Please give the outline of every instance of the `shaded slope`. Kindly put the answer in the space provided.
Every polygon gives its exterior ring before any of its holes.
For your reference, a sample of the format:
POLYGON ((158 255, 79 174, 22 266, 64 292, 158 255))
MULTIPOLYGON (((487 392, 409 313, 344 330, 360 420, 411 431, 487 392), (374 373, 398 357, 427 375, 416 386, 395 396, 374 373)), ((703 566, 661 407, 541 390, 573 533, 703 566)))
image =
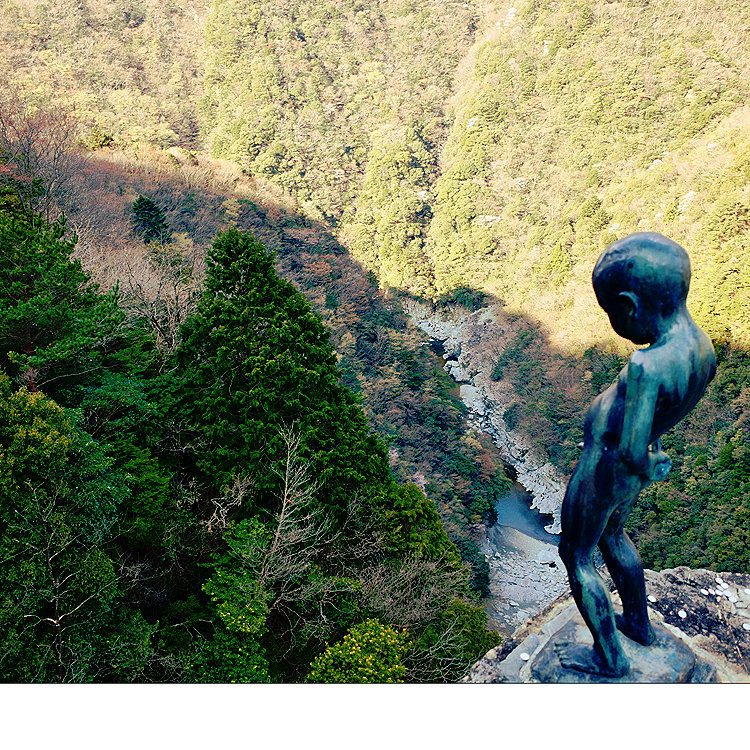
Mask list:
POLYGON ((392 469, 397 480, 415 482, 436 504, 448 534, 474 568, 476 587, 486 589, 487 567, 472 538, 470 526, 491 517, 496 496, 508 486, 500 457, 488 437, 467 432, 462 403, 451 393, 452 385, 419 332, 407 321, 396 300, 382 295, 364 270, 331 235, 323 224, 297 213, 289 201, 269 198, 272 188, 262 181, 249 179, 225 165, 204 158, 178 166, 169 156, 153 151, 147 160, 132 161, 114 152, 90 160, 85 211, 74 212, 70 219, 82 234, 80 251, 86 265, 96 270, 101 280, 119 280, 135 311, 148 314, 154 324, 168 331, 192 309, 191 297, 201 275, 203 252, 214 231, 233 225, 252 234, 277 255, 277 271, 303 293, 331 330, 343 384, 361 396, 372 427, 389 442, 392 469), (130 205, 141 193, 161 206, 173 236, 172 243, 159 249, 144 245, 131 231, 130 205))

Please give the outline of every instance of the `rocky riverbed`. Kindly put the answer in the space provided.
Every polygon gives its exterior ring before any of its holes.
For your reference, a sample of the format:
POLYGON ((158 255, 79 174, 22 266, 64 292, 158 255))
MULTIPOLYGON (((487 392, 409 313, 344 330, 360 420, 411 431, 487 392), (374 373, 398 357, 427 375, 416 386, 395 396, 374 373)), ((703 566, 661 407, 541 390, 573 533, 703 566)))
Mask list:
MULTIPOLYGON (((407 300, 405 307, 413 322, 434 339, 442 343, 446 369, 457 382, 472 425, 491 434, 505 461, 516 470, 518 483, 533 495, 532 507, 552 520, 544 524, 548 533, 559 534, 561 504, 567 480, 525 438, 509 429, 502 415, 514 396, 509 386, 489 377, 507 338, 500 306, 495 305, 470 313, 460 307, 437 311, 425 304, 407 300)), ((493 626, 505 638, 502 646, 493 650, 477 663, 465 682, 519 682, 534 653, 540 650, 558 622, 566 619, 563 610, 574 613, 566 573, 558 555, 554 537, 545 538, 544 533, 531 536, 512 527, 499 524, 485 531, 481 547, 490 565, 490 597, 485 604, 493 626)), ((675 634, 714 669, 719 682, 750 682, 750 579, 749 575, 677 568, 660 572, 645 571, 652 619, 675 634)))
MULTIPOLYGON (((532 496, 531 508, 546 516, 548 522, 544 528, 550 534, 560 534, 560 511, 566 482, 564 478, 529 440, 508 428, 503 415, 513 396, 508 385, 491 379, 491 372, 507 338, 499 306, 490 306, 471 313, 460 307, 437 311, 426 304, 407 299, 404 306, 412 321, 434 340, 441 343, 446 370, 460 386, 460 394, 469 412, 468 420, 471 425, 491 435, 503 458, 515 471, 518 483, 532 496)), ((490 565, 490 599, 485 603, 492 627, 507 638, 568 589, 567 577, 552 537, 546 542, 511 527, 498 524, 487 531, 481 547, 490 565)))
POLYGON ((459 306, 436 311, 430 305, 412 300, 404 300, 404 309, 414 323, 432 338, 442 343, 446 370, 460 386, 460 396, 469 410, 469 424, 491 435, 503 458, 516 472, 518 481, 533 497, 532 508, 553 517, 546 530, 556 535, 560 530, 560 512, 566 480, 530 440, 510 429, 504 419, 505 410, 516 397, 510 385, 502 381, 492 381, 491 374, 498 356, 506 344, 509 332, 501 306, 494 304, 471 313, 459 306))
POLYGON ((510 636, 557 598, 568 590, 567 575, 558 555, 556 546, 533 538, 511 527, 497 525, 488 530, 482 550, 487 558, 490 566, 490 597, 486 603, 486 610, 489 616, 491 627, 505 637, 510 636))

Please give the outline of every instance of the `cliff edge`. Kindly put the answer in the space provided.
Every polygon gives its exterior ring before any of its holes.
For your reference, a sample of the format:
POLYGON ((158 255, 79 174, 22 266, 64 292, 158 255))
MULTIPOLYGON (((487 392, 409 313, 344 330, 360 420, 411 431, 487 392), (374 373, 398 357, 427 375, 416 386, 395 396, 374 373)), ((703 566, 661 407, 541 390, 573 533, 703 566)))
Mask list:
MULTIPOLYGON (((656 669, 651 671, 637 669, 621 682, 661 682, 665 681, 743 683, 750 682, 750 574, 722 573, 680 567, 657 572, 646 570, 646 584, 652 623, 675 638, 678 648, 684 652, 686 647, 694 656, 695 662, 674 679, 668 679, 656 669)), ((559 597, 500 646, 492 650, 476 663, 463 682, 470 683, 528 683, 573 681, 567 678, 539 679, 540 675, 551 674, 551 640, 566 629, 570 631, 579 616, 569 591, 559 597)), ((620 603, 615 591, 612 598, 616 608, 620 603)), ((591 681, 586 678, 574 681, 591 681)))

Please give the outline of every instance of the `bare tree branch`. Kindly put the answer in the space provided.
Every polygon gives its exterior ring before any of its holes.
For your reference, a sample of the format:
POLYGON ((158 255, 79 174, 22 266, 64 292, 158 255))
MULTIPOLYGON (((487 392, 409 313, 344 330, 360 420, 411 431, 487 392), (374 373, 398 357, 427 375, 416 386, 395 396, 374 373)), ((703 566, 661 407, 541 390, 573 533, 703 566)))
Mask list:
POLYGON ((49 222, 55 209, 61 210, 75 191, 75 180, 83 157, 76 145, 77 123, 71 111, 60 107, 53 107, 43 110, 35 108, 27 101, 12 95, 0 103, 0 164, 4 164, 14 179, 11 185, 17 195, 23 209, 28 214, 39 213, 49 222))

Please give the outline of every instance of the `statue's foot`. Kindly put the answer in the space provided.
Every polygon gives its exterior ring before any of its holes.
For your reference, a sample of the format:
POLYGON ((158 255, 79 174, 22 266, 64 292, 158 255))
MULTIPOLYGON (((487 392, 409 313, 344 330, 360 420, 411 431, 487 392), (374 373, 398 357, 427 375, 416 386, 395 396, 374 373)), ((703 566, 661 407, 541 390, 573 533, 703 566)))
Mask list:
POLYGON ((555 651, 562 666, 568 668, 590 673, 613 677, 621 677, 627 674, 629 670, 628 662, 622 654, 613 666, 607 666, 592 647, 570 642, 555 644, 555 651))
POLYGON ((647 646, 651 645, 654 641, 656 636, 649 622, 646 623, 645 627, 641 626, 637 626, 627 620, 623 615, 617 614, 615 620, 617 629, 630 639, 642 645, 647 646))

